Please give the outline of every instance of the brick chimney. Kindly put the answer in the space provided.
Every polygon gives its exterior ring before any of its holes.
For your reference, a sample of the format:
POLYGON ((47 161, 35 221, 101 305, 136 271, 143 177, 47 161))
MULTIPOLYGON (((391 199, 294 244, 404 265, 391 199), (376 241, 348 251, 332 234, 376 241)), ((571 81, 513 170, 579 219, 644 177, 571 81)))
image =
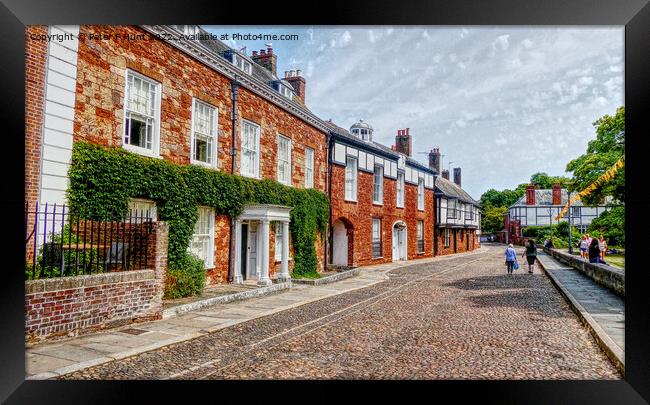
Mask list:
POLYGON ((442 170, 441 174, 444 179, 449 180, 449 171, 445 169, 446 170, 442 170))
POLYGON ((292 70, 290 71, 285 71, 285 75, 284 80, 290 83, 298 96, 304 103, 305 99, 306 81, 302 75, 302 71, 298 70, 294 71, 292 70))
POLYGON ((533 184, 529 184, 526 189, 526 193, 527 205, 535 205, 535 185, 533 184))
POLYGON ((273 52, 272 47, 269 47, 265 50, 260 50, 258 55, 258 53, 254 51, 251 57, 253 61, 270 71, 274 76, 277 76, 276 72, 277 66, 277 56, 273 52))
POLYGON ((559 183, 555 183, 552 187, 552 205, 561 205, 561 186, 559 183))
POLYGON ((440 174, 440 167, 441 155, 438 147, 434 147, 429 153, 429 168, 435 171, 437 173, 435 174, 440 174))
POLYGON ((455 184, 457 184, 460 188, 461 186, 461 168, 458 167, 453 169, 454 180, 453 180, 455 184))
POLYGON ((398 130, 396 138, 396 145, 397 151, 404 154, 409 157, 412 156, 412 139, 409 133, 409 128, 405 128, 407 129, 398 130))

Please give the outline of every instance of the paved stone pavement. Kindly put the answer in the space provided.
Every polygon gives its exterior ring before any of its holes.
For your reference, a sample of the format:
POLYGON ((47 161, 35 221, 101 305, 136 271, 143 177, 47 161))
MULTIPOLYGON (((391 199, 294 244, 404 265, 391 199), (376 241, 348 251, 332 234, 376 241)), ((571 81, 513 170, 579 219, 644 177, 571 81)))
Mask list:
POLYGON ((599 284, 587 276, 565 264, 561 263, 542 251, 538 257, 543 263, 546 270, 554 276, 557 280, 582 307, 624 354, 625 309, 624 300, 609 289, 599 284))
MULTIPOLYGON (((484 246, 480 252, 391 270, 387 280, 208 333, 196 338, 65 375, 60 379, 360 379, 617 379, 621 377, 548 278, 537 270, 531 275, 520 270, 511 276, 506 274, 501 246, 484 246)), ((204 317, 218 317, 220 313, 206 310, 204 317)), ((257 306, 252 300, 248 305, 257 306)))

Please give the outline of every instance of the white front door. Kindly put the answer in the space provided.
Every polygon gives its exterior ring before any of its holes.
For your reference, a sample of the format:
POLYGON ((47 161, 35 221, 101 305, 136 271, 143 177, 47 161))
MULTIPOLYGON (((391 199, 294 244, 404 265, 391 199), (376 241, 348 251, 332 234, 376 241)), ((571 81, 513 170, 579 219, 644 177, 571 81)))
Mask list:
POLYGON ((399 229, 395 224, 392 231, 392 260, 395 261, 402 260, 406 260, 406 228, 399 229))
POLYGON ((257 255, 258 250, 257 223, 252 221, 249 226, 248 239, 248 255, 247 278, 257 277, 257 255))
POLYGON ((333 224, 333 251, 332 264, 337 265, 348 266, 348 241, 347 230, 343 222, 339 220, 333 224))

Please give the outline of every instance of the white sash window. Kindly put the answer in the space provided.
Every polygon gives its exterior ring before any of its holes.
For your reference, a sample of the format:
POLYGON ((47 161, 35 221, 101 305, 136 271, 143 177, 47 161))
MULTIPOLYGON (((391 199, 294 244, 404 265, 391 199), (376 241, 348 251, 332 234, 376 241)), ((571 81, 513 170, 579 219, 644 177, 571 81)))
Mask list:
POLYGON ((244 176, 258 178, 259 176, 259 138, 260 128, 259 126, 248 121, 242 121, 241 154, 241 174, 244 176))
POLYGON ((377 165, 374 167, 373 184, 373 203, 379 204, 383 204, 383 167, 377 165))
POLYGON ((305 188, 313 188, 314 184, 314 150, 310 148, 305 148, 305 188))
POLYGON ((194 99, 192 120, 193 124, 192 137, 192 163, 197 163, 212 166, 216 166, 217 111, 214 107, 195 99, 194 99))
POLYGON ((346 159, 345 184, 345 200, 352 201, 357 201, 357 159, 349 156, 347 156, 346 159))
POLYGON ((198 219, 195 225, 194 230, 189 248, 190 253, 191 253, 203 260, 207 269, 213 267, 214 249, 214 212, 211 208, 205 207, 199 207, 198 214, 199 214, 198 219))
POLYGON ((160 99, 160 84, 135 73, 127 70, 126 78, 125 101, 125 114, 123 144, 125 148, 141 154, 150 155, 158 155, 159 133, 160 99))
POLYGON ((405 179, 404 172, 398 172, 397 179, 397 207, 402 208, 404 207, 404 188, 405 184, 404 183, 405 179))
POLYGON ((278 150, 277 154, 278 158, 277 167, 277 180, 281 183, 287 185, 291 185, 291 140, 283 136, 278 136, 278 150))

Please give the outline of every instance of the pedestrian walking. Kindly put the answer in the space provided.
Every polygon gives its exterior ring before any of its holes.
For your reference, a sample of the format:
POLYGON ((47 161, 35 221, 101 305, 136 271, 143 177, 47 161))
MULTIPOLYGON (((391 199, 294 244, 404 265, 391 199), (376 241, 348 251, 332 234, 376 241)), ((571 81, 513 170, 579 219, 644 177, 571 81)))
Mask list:
POLYGON ((525 251, 522 255, 522 260, 525 255, 528 265, 528 273, 532 274, 533 272, 534 264, 536 260, 537 253, 537 249, 533 240, 534 239, 529 239, 527 242, 525 251))
POLYGON ((512 274, 514 266, 514 264, 516 261, 516 252, 512 244, 509 244, 505 251, 505 263, 507 267, 507 272, 508 274, 512 274))
POLYGON ((589 246, 588 252, 589 260, 590 263, 595 263, 608 264, 603 260, 601 258, 601 253, 598 239, 594 238, 589 246))
POLYGON ((588 258, 588 250, 589 244, 586 233, 585 233, 579 243, 579 246, 581 258, 586 259, 588 258))
POLYGON ((607 244, 603 235, 601 234, 599 238, 599 247, 601 254, 601 258, 604 262, 605 258, 607 249, 607 244))

